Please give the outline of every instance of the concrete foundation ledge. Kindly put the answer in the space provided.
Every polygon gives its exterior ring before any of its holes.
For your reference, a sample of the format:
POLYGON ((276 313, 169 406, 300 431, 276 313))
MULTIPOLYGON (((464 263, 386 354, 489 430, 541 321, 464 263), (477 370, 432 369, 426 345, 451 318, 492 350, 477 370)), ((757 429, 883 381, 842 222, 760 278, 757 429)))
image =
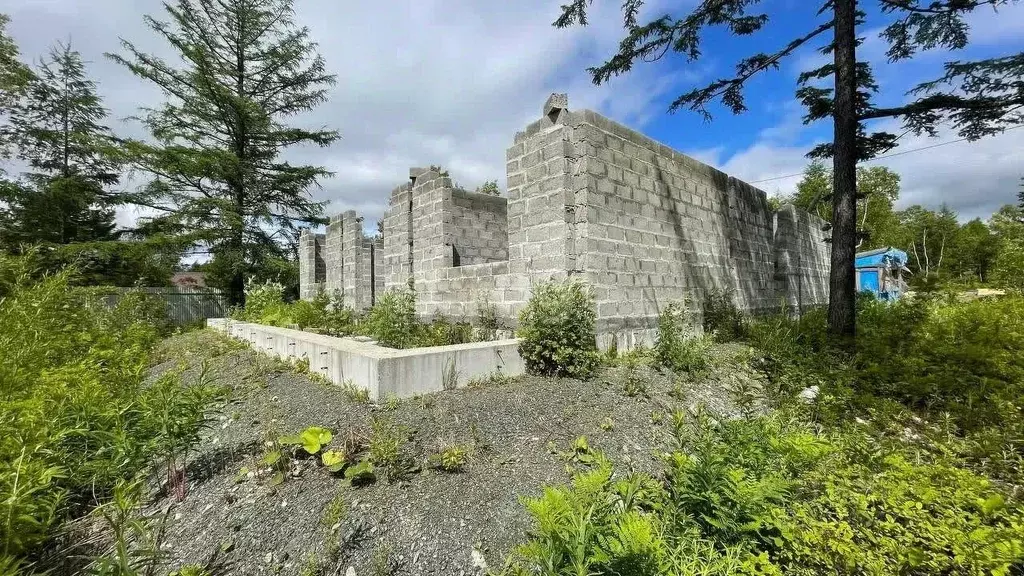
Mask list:
POLYGON ((511 339, 444 346, 407 349, 395 349, 378 346, 373 343, 221 318, 207 319, 207 326, 249 343, 254 349, 290 361, 308 358, 310 370, 337 384, 347 383, 367 390, 371 399, 377 401, 392 395, 402 398, 466 385, 469 381, 499 372, 511 376, 524 374, 525 365, 518 352, 519 339, 511 339))

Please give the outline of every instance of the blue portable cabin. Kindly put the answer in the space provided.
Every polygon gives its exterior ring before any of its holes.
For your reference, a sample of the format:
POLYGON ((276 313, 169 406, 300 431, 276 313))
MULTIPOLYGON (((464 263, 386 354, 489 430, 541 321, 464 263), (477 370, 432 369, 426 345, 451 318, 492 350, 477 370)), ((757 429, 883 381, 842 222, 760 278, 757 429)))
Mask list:
POLYGON ((890 247, 886 247, 857 253, 855 257, 856 279, 856 287, 858 292, 863 291, 871 292, 877 299, 889 301, 898 299, 905 290, 907 285, 903 278, 903 273, 910 271, 905 267, 908 260, 906 252, 890 247))

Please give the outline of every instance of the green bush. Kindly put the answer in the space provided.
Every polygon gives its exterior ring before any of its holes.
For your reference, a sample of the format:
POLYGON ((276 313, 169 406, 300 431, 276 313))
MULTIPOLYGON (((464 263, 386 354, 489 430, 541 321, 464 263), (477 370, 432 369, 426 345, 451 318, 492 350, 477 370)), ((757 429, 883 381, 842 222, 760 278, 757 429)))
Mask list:
POLYGON ((319 325, 323 320, 324 308, 318 305, 318 302, 303 300, 299 300, 291 304, 288 316, 293 324, 301 330, 313 329, 319 325))
POLYGON ((844 452, 803 479, 802 498, 778 513, 777 528, 786 538, 786 545, 779 550, 779 563, 788 566, 787 574, 840 573, 855 567, 863 574, 1007 574, 1024 561, 1024 516, 1018 506, 1008 506, 1006 497, 981 476, 944 463, 918 464, 899 454, 884 456, 879 462, 863 461, 844 452))
POLYGON ((453 322, 443 317, 436 317, 429 324, 417 326, 418 331, 416 346, 442 346, 474 342, 473 325, 465 322, 453 322))
POLYGON ((321 290, 313 300, 299 300, 287 303, 282 300, 284 291, 282 285, 272 282, 251 286, 247 291, 247 299, 245 309, 235 312, 234 317, 246 321, 280 327, 296 327, 301 330, 309 331, 332 336, 348 336, 357 330, 357 319, 352 309, 345 307, 341 297, 331 296, 321 290))
POLYGON ((972 429, 991 424, 990 414, 994 404, 1004 401, 1018 402, 1024 393, 1024 297, 1006 297, 959 302, 929 299, 903 300, 888 306, 881 303, 870 303, 862 308, 859 317, 856 365, 860 390, 878 396, 896 399, 911 407, 952 413, 961 428, 972 429))
POLYGON ((360 333, 373 337, 380 345, 395 348, 408 348, 417 344, 418 328, 415 312, 415 293, 411 290, 392 289, 385 292, 369 311, 359 328, 360 333))
POLYGON ((536 374, 589 378, 600 363, 596 347, 595 320, 596 316, 593 297, 587 287, 578 282, 552 282, 537 284, 529 301, 519 315, 519 351, 529 371, 536 374))
POLYGON ((168 312, 166 301, 159 296, 134 289, 123 293, 117 303, 108 314, 104 316, 109 329, 117 331, 127 330, 131 325, 145 325, 153 327, 158 335, 163 336, 169 335, 174 328, 168 312))
POLYGON ((287 319, 286 306, 283 300, 284 286, 271 280, 260 284, 249 283, 245 288, 246 297, 245 308, 241 312, 239 319, 268 325, 281 326, 287 319))
POLYGON ((497 306, 485 297, 477 301, 477 311, 476 324, 483 338, 487 340, 495 339, 497 331, 501 328, 501 321, 499 320, 497 306))
POLYGON ((523 574, 797 574, 933 575, 1014 574, 1024 560, 1024 511, 985 479, 941 461, 925 462, 854 429, 825 437, 797 419, 779 415, 748 420, 715 420, 699 410, 693 420, 674 416, 677 448, 664 455, 664 482, 642 473, 615 475, 607 459, 596 454, 597 467, 576 476, 571 487, 546 487, 542 496, 525 500, 535 524, 527 543, 518 550, 508 572, 523 574))
POLYGON ((681 302, 674 302, 667 305, 659 314, 658 327, 659 331, 655 347, 655 355, 660 365, 677 372, 698 372, 706 369, 710 362, 710 338, 693 334, 690 324, 690 317, 685 308, 685 304, 681 302))
POLYGON ((146 299, 130 295, 112 310, 88 304, 88 296, 69 287, 70 270, 39 278, 11 259, 0 257, 0 270, 20 270, 8 285, 0 306, 0 429, 0 556, 36 559, 64 521, 78 516, 98 502, 108 498, 117 484, 147 471, 158 439, 162 416, 178 417, 176 412, 157 414, 146 408, 152 392, 143 384, 149 351, 159 338, 146 299))
POLYGON ((728 342, 743 338, 746 334, 746 318, 735 304, 730 296, 724 291, 714 289, 707 292, 703 303, 703 327, 706 334, 712 335, 718 342, 728 342))

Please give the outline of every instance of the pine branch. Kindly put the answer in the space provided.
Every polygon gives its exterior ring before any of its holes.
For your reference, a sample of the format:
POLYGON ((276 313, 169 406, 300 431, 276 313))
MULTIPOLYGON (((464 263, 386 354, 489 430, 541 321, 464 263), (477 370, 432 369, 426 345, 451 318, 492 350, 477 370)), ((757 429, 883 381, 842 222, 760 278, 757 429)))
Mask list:
POLYGON ((741 61, 737 66, 737 75, 730 79, 720 79, 703 88, 692 91, 677 98, 670 106, 669 110, 673 111, 689 103, 690 109, 698 112, 706 119, 712 118, 705 106, 708 102, 720 97, 735 114, 747 110, 740 91, 746 81, 758 73, 770 68, 778 69, 778 63, 802 45, 832 28, 834 24, 830 21, 819 26, 807 34, 790 42, 784 47, 772 54, 759 54, 741 61))
POLYGON ((968 12, 984 5, 999 6, 1007 3, 1011 0, 948 0, 944 2, 934 0, 927 6, 921 6, 919 0, 881 0, 883 12, 890 12, 901 10, 914 13, 929 14, 945 14, 961 12, 968 12))

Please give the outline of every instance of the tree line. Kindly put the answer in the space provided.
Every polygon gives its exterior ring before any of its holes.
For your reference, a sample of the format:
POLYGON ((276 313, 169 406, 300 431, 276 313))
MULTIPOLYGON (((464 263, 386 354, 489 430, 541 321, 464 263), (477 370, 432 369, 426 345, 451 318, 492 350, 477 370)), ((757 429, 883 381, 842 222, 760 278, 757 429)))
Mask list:
POLYGON ((46 269, 75 263, 82 272, 81 281, 98 284, 164 284, 185 253, 208 253, 207 282, 226 291, 231 303, 242 304, 247 277, 295 277, 298 227, 325 223, 323 202, 313 201, 310 191, 329 173, 324 167, 292 163, 281 156, 286 149, 301 145, 328 146, 340 136, 328 127, 304 128, 293 119, 326 101, 328 88, 335 83, 306 28, 295 25, 292 0, 179 0, 165 4, 163 17, 145 16, 145 25, 175 51, 172 61, 140 50, 131 40, 122 39, 119 53, 104 54, 162 93, 164 101, 141 107, 134 118, 149 132, 146 140, 119 137, 106 124, 109 115, 78 51, 60 42, 34 66, 23 63, 15 42, 4 31, 10 19, 0 14, 0 156, 6 169, 0 175, 0 242, 7 253, 32 252, 46 269), (114 211, 119 207, 135 207, 142 214, 132 226, 117 227, 114 211), (143 182, 126 182, 128 174, 143 182))
MULTIPOLYGON (((1005 204, 986 219, 977 218, 961 223, 957 213, 945 204, 934 210, 920 205, 913 205, 901 210, 895 208, 900 192, 900 175, 884 166, 861 167, 856 169, 857 207, 856 250, 862 251, 886 247, 899 248, 907 253, 910 285, 919 289, 932 289, 939 285, 953 285, 967 287, 988 285, 1014 289, 1024 288, 1024 183, 1018 195, 1018 204, 1005 204)), ((814 161, 807 167, 793 194, 770 199, 777 205, 791 203, 831 223, 832 214, 830 208, 833 178, 830 169, 821 161, 814 161)))

